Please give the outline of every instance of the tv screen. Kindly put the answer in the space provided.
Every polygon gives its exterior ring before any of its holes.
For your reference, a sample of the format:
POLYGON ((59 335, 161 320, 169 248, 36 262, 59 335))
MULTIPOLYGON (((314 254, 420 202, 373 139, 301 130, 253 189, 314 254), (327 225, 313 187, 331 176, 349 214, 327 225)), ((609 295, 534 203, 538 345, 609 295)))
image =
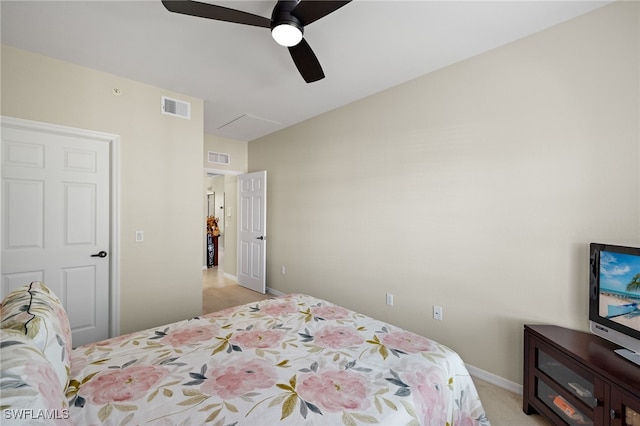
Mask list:
POLYGON ((640 248, 618 246, 596 243, 592 243, 590 247, 590 297, 589 316, 592 332, 619 345, 637 354, 629 354, 623 351, 618 352, 625 357, 631 356, 634 362, 640 362, 640 248))

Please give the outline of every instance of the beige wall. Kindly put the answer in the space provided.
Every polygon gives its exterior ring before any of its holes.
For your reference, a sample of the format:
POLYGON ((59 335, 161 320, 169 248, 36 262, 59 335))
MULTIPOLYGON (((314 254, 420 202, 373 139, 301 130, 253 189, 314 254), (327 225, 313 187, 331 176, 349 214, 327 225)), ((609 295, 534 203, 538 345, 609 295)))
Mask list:
POLYGON ((333 301, 440 341, 458 351, 467 363, 513 382, 522 383, 523 323, 552 323, 579 329, 587 329, 587 275, 588 243, 592 241, 640 245, 639 17, 638 2, 620 2, 550 29, 249 143, 249 171, 268 170, 268 286, 282 292, 303 292, 333 301), (443 306, 443 321, 432 320, 432 305, 443 306), (385 292, 394 293, 395 306, 385 306, 385 292))
POLYGON ((223 236, 224 242, 224 257, 222 263, 224 274, 233 279, 237 279, 237 186, 237 174, 246 173, 248 161, 248 143, 246 142, 209 134, 204 134, 204 164, 205 170, 214 170, 215 172, 224 174, 225 213, 231 212, 231 215, 225 215, 225 231, 223 236), (230 154, 230 165, 222 165, 208 162, 208 151, 230 154))
POLYGON ((159 325, 201 314, 202 306, 201 244, 202 240, 202 203, 203 101, 122 78, 8 47, 2 46, 2 86, 1 111, 3 115, 117 134, 121 136, 120 149, 121 180, 120 197, 120 324, 122 333, 159 325), (161 94, 190 102, 192 118, 188 120, 160 114, 161 94), (144 230, 145 242, 135 243, 135 230, 144 230), (120 96, 114 95, 113 88, 120 88, 120 96))

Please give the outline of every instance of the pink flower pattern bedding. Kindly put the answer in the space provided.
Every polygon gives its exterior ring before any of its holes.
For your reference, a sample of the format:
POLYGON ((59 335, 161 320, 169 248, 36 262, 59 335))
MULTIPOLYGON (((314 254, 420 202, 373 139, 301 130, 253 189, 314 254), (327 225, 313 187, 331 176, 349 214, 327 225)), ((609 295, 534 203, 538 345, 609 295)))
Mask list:
POLYGON ((484 410, 470 376, 458 355, 446 347, 431 340, 313 297, 296 294, 250 304, 77 348, 72 351, 70 382, 67 391, 71 421, 78 425, 109 424, 264 425, 286 424, 299 425, 489 425, 484 410))

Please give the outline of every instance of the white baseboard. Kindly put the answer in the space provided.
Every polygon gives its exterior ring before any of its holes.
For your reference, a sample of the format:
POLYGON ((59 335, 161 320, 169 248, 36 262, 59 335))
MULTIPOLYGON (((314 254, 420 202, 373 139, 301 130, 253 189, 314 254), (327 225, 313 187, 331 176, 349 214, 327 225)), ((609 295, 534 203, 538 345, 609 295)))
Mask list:
POLYGON ((237 283, 238 281, 237 276, 229 274, 225 272, 223 274, 224 277, 232 280, 236 282, 237 283))
POLYGON ((284 293, 269 287, 266 288, 268 294, 271 294, 278 297, 281 296, 285 295, 287 293, 284 293))
POLYGON ((517 394, 522 395, 523 393, 523 386, 514 382, 512 382, 494 374, 473 366, 468 364, 464 364, 471 375, 476 377, 489 383, 499 387, 517 394))

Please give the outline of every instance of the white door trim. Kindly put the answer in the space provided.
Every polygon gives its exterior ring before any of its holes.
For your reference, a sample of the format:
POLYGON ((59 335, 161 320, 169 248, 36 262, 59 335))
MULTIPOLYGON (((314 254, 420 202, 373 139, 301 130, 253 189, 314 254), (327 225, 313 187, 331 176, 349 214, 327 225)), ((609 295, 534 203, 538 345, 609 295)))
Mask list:
POLYGON ((120 196, 120 139, 119 135, 35 121, 5 116, 0 116, 1 126, 20 130, 37 131, 50 134, 66 135, 85 138, 109 144, 111 159, 110 188, 111 197, 110 202, 111 206, 110 217, 111 234, 109 238, 110 244, 110 314, 109 335, 113 337, 120 334, 120 245, 120 210, 119 206, 120 196))
POLYGON ((238 176, 242 174, 247 173, 242 171, 229 170, 210 168, 204 168, 204 172, 206 177, 208 174, 225 175, 238 176))

